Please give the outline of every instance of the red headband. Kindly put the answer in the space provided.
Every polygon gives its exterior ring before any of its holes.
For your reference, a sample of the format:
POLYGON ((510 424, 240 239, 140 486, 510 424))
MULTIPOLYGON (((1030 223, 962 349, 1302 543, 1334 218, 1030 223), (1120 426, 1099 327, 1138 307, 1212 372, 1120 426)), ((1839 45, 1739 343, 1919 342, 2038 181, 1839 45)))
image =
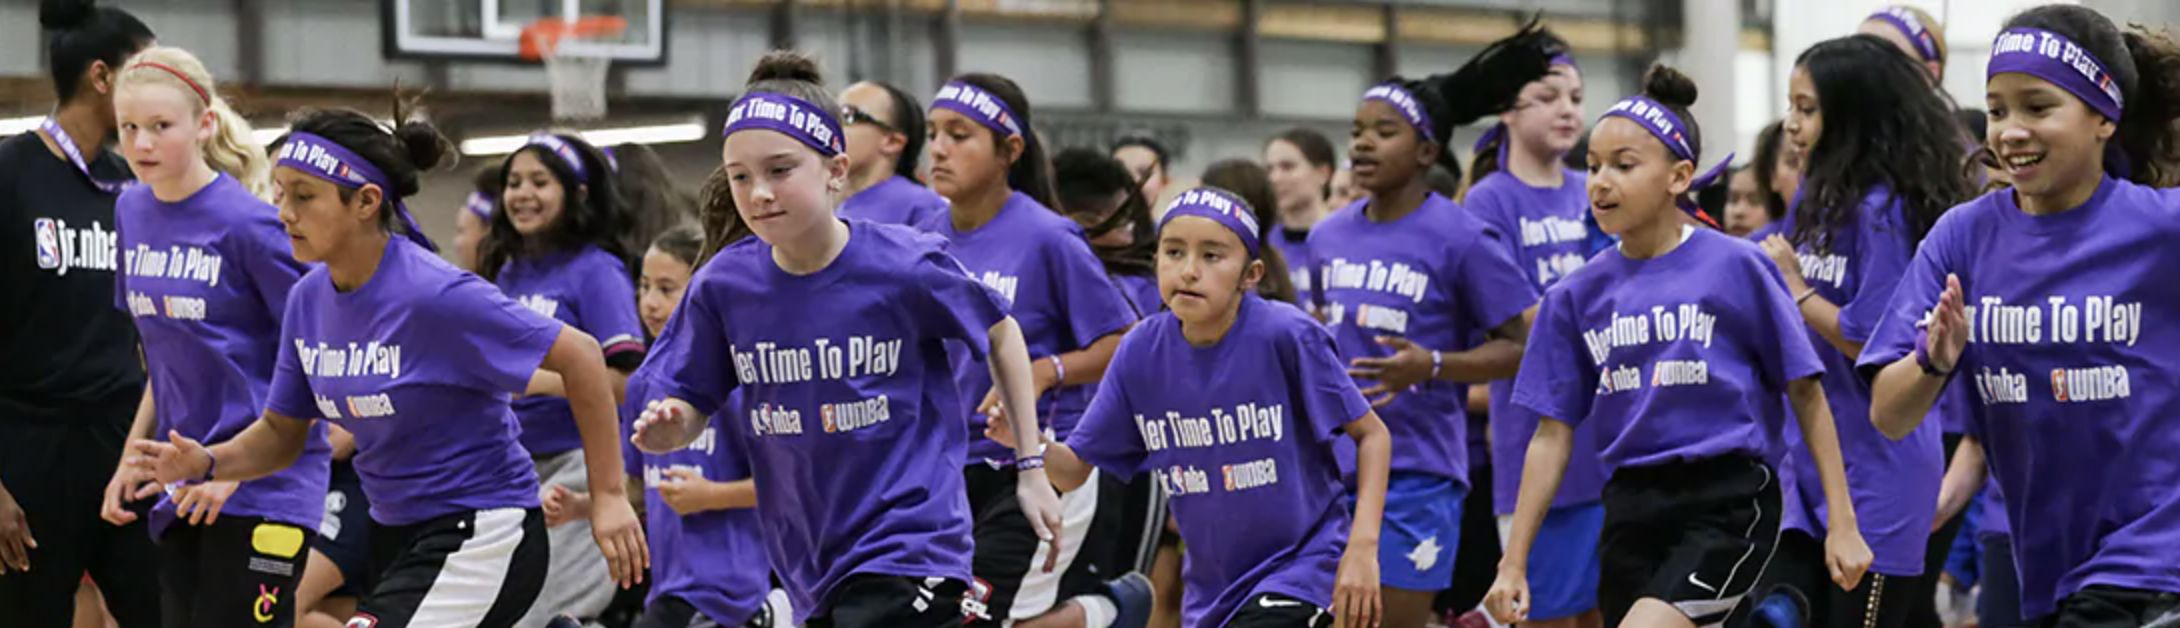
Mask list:
POLYGON ((148 61, 142 61, 132 65, 130 69, 143 68, 154 68, 170 74, 180 80, 198 94, 203 102, 210 104, 211 100, 208 92, 201 86, 183 73, 167 65, 148 61))

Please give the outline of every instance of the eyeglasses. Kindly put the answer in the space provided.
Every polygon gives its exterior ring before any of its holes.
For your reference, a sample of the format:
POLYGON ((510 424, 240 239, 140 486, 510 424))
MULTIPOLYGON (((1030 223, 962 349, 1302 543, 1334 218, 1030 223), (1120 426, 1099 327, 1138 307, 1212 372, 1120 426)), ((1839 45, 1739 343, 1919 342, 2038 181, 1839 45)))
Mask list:
POLYGON ((869 114, 851 106, 843 106, 841 114, 843 125, 852 125, 864 123, 873 125, 884 131, 891 133, 900 132, 894 126, 874 117, 869 114))

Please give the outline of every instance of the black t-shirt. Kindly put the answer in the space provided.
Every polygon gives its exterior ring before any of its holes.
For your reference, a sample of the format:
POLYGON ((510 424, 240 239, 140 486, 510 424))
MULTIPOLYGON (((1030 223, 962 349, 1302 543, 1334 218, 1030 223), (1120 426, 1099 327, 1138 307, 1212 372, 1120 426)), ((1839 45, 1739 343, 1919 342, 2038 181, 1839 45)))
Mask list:
MULTIPOLYGON (((0 357, 0 421, 58 422, 130 420, 146 379, 137 353, 138 338, 131 317, 114 306, 118 240, 114 230, 115 195, 102 191, 65 159, 50 152, 39 134, 25 133, 0 141, 0 357)), ((88 163, 99 180, 119 181, 133 178, 122 158, 103 150, 88 163)))

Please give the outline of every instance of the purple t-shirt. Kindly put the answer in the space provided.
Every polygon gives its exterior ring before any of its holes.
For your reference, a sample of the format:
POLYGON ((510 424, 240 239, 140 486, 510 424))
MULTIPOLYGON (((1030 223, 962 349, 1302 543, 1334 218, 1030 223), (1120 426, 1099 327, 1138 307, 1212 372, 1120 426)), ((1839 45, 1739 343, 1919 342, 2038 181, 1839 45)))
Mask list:
POLYGON ((895 175, 843 201, 836 213, 840 218, 863 220, 878 223, 913 227, 926 224, 934 216, 946 216, 949 205, 945 198, 912 180, 895 175))
MULTIPOLYGON (((1565 169, 1561 185, 1550 189, 1532 186, 1503 170, 1488 175, 1469 189, 1463 206, 1499 235, 1496 240, 1542 292, 1586 263, 1587 232, 1584 221, 1589 206, 1585 173, 1565 169)), ((1491 461, 1494 469, 1493 506, 1498 514, 1511 514, 1515 509, 1528 445, 1538 425, 1539 415, 1513 403, 1513 379, 1490 382, 1491 461)), ((1593 429, 1576 429, 1574 448, 1553 506, 1560 507, 1597 502, 1607 478, 1597 455, 1593 429)))
MULTIPOLYGON (((1138 319, 1136 312, 1105 273, 1078 225, 1017 191, 988 223, 966 234, 955 229, 948 214, 940 214, 923 224, 923 230, 948 239, 948 250, 976 278, 1005 298, 1023 333, 1032 361, 1079 350, 1107 335, 1121 332, 1138 319)), ((988 420, 974 409, 993 387, 989 370, 966 352, 956 349, 953 371, 959 385, 961 406, 953 415, 969 419, 972 434, 980 435, 988 420)), ((1059 387, 1038 397, 1039 418, 1064 441, 1095 393, 1095 385, 1059 387)), ((971 442, 964 460, 969 464, 1012 459, 1012 451, 980 436, 971 442)))
POLYGON ((2005 493, 2020 575, 2024 616, 2051 614, 2059 600, 2093 584, 2180 593, 2180 419, 2180 393, 2171 385, 2180 360, 2174 342, 2143 338, 2180 309, 2180 283, 2172 276, 2180 258, 2180 191, 2153 189, 2107 178, 2081 207, 2053 215, 2031 216, 2017 208, 2011 191, 1994 192, 1946 212, 1922 243, 1861 358, 1861 368, 1875 370, 1909 355, 1916 343, 1918 323, 1941 295, 1947 274, 1958 275, 1969 310, 1969 343, 1955 371, 1972 388, 1977 406, 1966 427, 1985 444, 1993 479, 2005 493))
POLYGON ((1786 416, 1784 393, 1789 381, 1821 375, 1825 369, 1801 330, 1803 323, 1777 269, 1754 244, 1708 229, 1685 228, 1682 244, 1658 257, 1641 260, 1626 258, 1617 247, 1604 251, 1548 291, 1531 334, 1515 388, 1514 402, 1548 417, 1578 425, 1592 421, 1607 474, 1622 468, 1689 462, 1725 456, 1748 456, 1777 466, 1786 416))
MULTIPOLYGON (((745 441, 738 439, 734 421, 715 419, 688 448, 665 454, 644 454, 623 439, 623 455, 629 476, 643 479, 648 536, 652 560, 648 604, 667 596, 683 600, 721 626, 741 626, 762 606, 770 588, 770 572, 757 513, 752 509, 732 509, 680 515, 663 498, 656 488, 673 479, 664 474, 669 468, 694 471, 707 480, 725 483, 751 478, 745 441)), ((633 423, 651 396, 649 363, 629 376, 627 401, 622 409, 622 432, 632 433, 633 423)), ((653 351, 686 351, 685 345, 654 345, 653 351)), ((730 405, 738 400, 739 394, 730 394, 730 405)))
POLYGON ((392 237, 374 274, 360 288, 339 292, 322 265, 296 283, 288 301, 267 409, 289 417, 331 420, 354 435, 358 451, 352 460, 371 502, 371 517, 381 525, 406 525, 456 513, 490 509, 539 507, 538 480, 532 461, 517 440, 518 424, 509 403, 510 391, 524 391, 564 326, 522 307, 489 283, 458 269, 406 238, 392 237))
MULTIPOLYGON (((644 331, 636 310, 635 291, 622 261, 596 245, 585 245, 578 249, 553 253, 538 258, 513 260, 499 273, 496 284, 506 295, 533 311, 590 334, 598 341, 606 356, 643 351, 644 331)), ((521 443, 532 456, 549 456, 582 448, 581 437, 566 398, 538 396, 518 399, 513 403, 521 428, 521 443)))
POLYGON ((747 445, 770 561, 794 603, 797 623, 828 610, 819 606, 849 576, 860 573, 970 580, 971 522, 961 465, 970 436, 948 344, 983 355, 991 327, 1006 318, 1006 302, 945 253, 943 240, 908 228, 850 220, 850 240, 832 264, 810 275, 791 275, 774 264, 771 247, 755 238, 727 247, 697 272, 659 343, 712 349, 692 351, 662 350, 649 358, 649 383, 657 390, 733 419, 723 424, 747 445), (726 407, 730 392, 740 390, 740 402, 726 407))
MULTIPOLYGON (((1473 340, 1520 314, 1537 301, 1537 291, 1484 225, 1453 202, 1434 194, 1413 212, 1395 221, 1380 223, 1365 216, 1366 199, 1347 206, 1317 225, 1309 236, 1310 259, 1319 269, 1317 287, 1326 302, 1326 326, 1337 340, 1343 364, 1358 358, 1391 356, 1392 349, 1375 341, 1380 336, 1404 337, 1425 348, 1455 353, 1470 348, 1473 340)), ((1469 476, 1467 384, 1433 380, 1418 385, 1378 411, 1393 436, 1392 470, 1446 477, 1465 487, 1469 476)), ((1358 387, 1367 388, 1376 382, 1357 378, 1358 387)))
MULTIPOLYGON (((1855 371, 1854 361, 1805 324, 1807 339, 1825 365, 1822 381, 1836 429, 1860 531, 1874 553, 1871 570, 1881 574, 1913 577, 1924 572, 1924 557, 1945 464, 1941 421, 1934 418, 1945 406, 1934 407, 1932 417, 1900 441, 1883 436, 1870 421, 1871 384, 1855 371)), ((1841 334, 1852 342, 1866 343, 1890 304, 1892 293, 1915 248, 1900 200, 1885 188, 1874 189, 1865 197, 1849 222, 1834 230, 1824 250, 1818 250, 1813 238, 1798 247, 1804 281, 1821 297, 1839 306, 1838 322, 1841 334)), ((1789 442, 1803 504, 1814 518, 1807 522, 1813 531, 1824 531, 1829 511, 1815 467, 1796 426, 1789 442)))
POLYGON ((1294 286, 1297 304, 1307 311, 1314 310, 1318 301, 1313 287, 1312 264, 1307 241, 1310 229, 1295 230, 1282 226, 1274 226, 1269 233, 1269 246, 1279 251, 1288 269, 1290 281, 1294 286))
POLYGON ((1157 278, 1153 275, 1124 275, 1112 276, 1115 285, 1140 317, 1147 317, 1165 309, 1157 278))
POLYGON ((1084 460, 1124 478, 1147 471, 1170 492, 1173 515, 1188 543, 1184 571, 1184 626, 1221 626, 1252 596, 1275 592, 1323 607, 1331 606, 1334 581, 1350 524, 1333 443, 1345 439, 1339 428, 1370 411, 1339 359, 1330 334, 1300 309, 1272 304, 1251 293, 1243 297, 1234 325, 1218 343, 1208 347, 1191 346, 1171 312, 1154 315, 1125 337, 1083 422, 1066 443, 1084 460))
MULTIPOLYGON (((279 347, 277 335, 290 289, 308 268, 294 259, 276 208, 257 198, 232 177, 222 174, 192 196, 171 204, 155 198, 149 185, 131 187, 116 200, 115 214, 122 264, 115 280, 117 307, 133 315, 141 340, 158 419, 153 435, 162 440, 171 429, 208 444, 227 441, 260 418, 279 347)), ((261 517, 314 530, 323 516, 331 453, 322 426, 313 426, 304 453, 289 467, 269 476, 241 484, 221 511, 227 515, 261 517)), ((163 496, 153 511, 155 536, 174 520, 174 503, 163 496)))

